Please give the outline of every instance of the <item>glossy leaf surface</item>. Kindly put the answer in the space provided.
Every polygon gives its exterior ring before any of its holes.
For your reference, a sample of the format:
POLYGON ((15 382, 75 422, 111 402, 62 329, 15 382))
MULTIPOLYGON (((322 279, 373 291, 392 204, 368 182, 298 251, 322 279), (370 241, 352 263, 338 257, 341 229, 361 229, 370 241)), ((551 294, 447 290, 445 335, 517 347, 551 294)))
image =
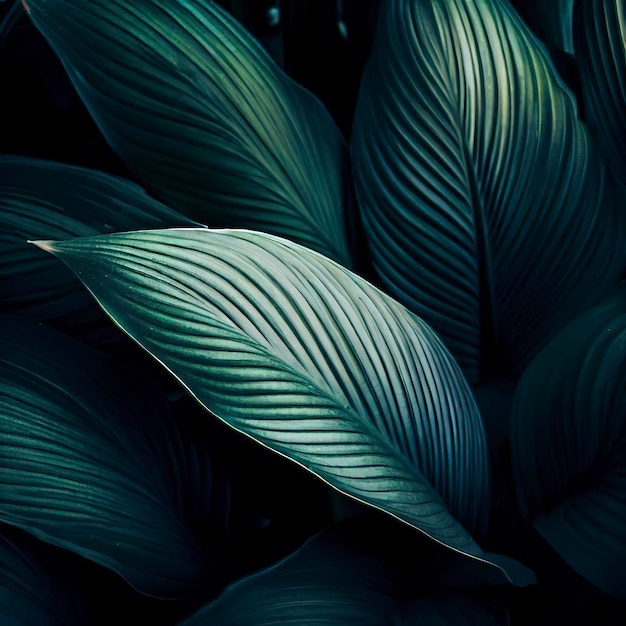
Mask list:
POLYGON ((514 474, 520 508, 523 514, 571 567, 606 592, 626 599, 626 387, 626 286, 621 286, 617 293, 569 325, 536 357, 520 381, 513 404, 511 441, 514 474))
POLYGON ((518 375, 538 349, 574 315, 595 303, 618 280, 623 268, 624 221, 607 191, 605 170, 585 127, 578 120, 574 99, 557 75, 547 54, 508 2, 485 0, 390 0, 382 5, 375 46, 361 86, 353 133, 353 162, 356 186, 375 265, 386 290, 433 326, 461 365, 471 382, 485 381, 494 373, 518 375))
POLYGON ((321 103, 287 77, 263 49, 228 13, 209 0, 94 0, 86 4, 81 0, 28 0, 31 18, 59 55, 74 84, 112 148, 159 199, 188 216, 210 226, 246 227, 275 233, 297 241, 349 265, 343 213, 345 145, 337 129, 321 103))
POLYGON ((65 336, 30 321, 4 316, 0 326, 0 520, 112 569, 144 593, 167 597, 191 593, 200 585, 208 591, 221 576, 214 568, 211 554, 190 531, 203 515, 205 528, 210 529, 207 513, 218 489, 211 490, 211 468, 204 452, 185 443, 159 390, 144 380, 139 374, 65 336), (185 518, 187 490, 194 488, 197 500, 191 518, 185 518))
POLYGON ((96 171, 49 161, 13 156, 0 156, 0 311, 27 317, 79 336, 92 344, 103 347, 119 334, 94 303, 71 272, 27 244, 27 240, 46 238, 67 238, 146 228, 195 225, 191 221, 151 198, 138 186, 120 178, 96 171))
POLYGON ((450 547, 481 559, 484 554, 461 524, 473 531, 481 529, 488 506, 488 469, 483 427, 468 385, 447 350, 426 324, 362 279, 323 256, 284 239, 248 231, 177 229, 165 231, 147 231, 62 242, 38 242, 39 246, 63 259, 77 274, 116 323, 178 377, 200 402, 231 426, 297 462, 344 493, 391 514, 450 547))

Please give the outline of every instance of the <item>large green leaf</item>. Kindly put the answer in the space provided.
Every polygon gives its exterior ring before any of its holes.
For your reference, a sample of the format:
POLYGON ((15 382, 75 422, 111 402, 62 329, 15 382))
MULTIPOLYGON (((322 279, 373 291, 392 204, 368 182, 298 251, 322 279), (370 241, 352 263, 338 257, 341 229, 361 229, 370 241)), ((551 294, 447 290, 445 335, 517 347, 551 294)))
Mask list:
POLYGON ((345 145, 329 115, 315 98, 289 79, 250 35, 218 5, 207 0, 91 0, 27 0, 30 16, 60 57, 78 91, 111 146, 153 193, 168 205, 210 226, 247 227, 279 234, 313 248, 345 264, 350 263, 345 234, 343 209, 345 145))
POLYGON ((521 511, 569 565, 606 592, 626 599, 626 386, 626 284, 616 294, 569 325, 536 357, 520 381, 513 404, 511 441, 514 474, 521 511))
POLYGON ((576 55, 579 63, 586 119, 597 135, 599 142, 607 152, 607 160, 620 183, 626 187, 626 0, 580 0, 576 3, 575 20, 575 35, 576 55))
POLYGON ((13 313, 47 323, 59 329, 78 335, 90 343, 101 346, 109 343, 118 333, 86 293, 74 275, 65 268, 24 243, 29 239, 86 236, 121 231, 172 226, 190 226, 194 223, 147 196, 141 188, 120 178, 88 169, 42 160, 0 155, 0 310, 4 313, 13 313))
POLYGON ((207 545, 191 530, 203 525, 206 532, 217 526, 214 505, 220 486, 211 489, 213 478, 206 451, 185 441, 158 389, 144 380, 138 373, 71 339, 34 322, 3 315, 0 324, 0 521, 22 528, 40 539, 73 551, 115 571, 141 591, 165 597, 197 592, 199 587, 215 590, 222 577, 215 565, 224 533, 217 532, 207 545), (189 507, 189 491, 194 498, 194 507, 189 507))
POLYGON ((462 524, 472 531, 481 530, 488 507, 488 462, 482 423, 469 389, 456 363, 429 327, 396 302, 338 264, 306 248, 271 235, 246 231, 176 229, 111 235, 63 242, 39 242, 39 246, 57 255, 73 269, 116 323, 174 373, 200 402, 229 425, 299 463, 341 491, 397 517, 445 545, 478 558, 486 558, 462 524))
POLYGON ((357 192, 376 268, 386 289, 437 330, 472 382, 487 379, 494 371, 518 374, 544 342, 576 314, 594 304, 617 281, 624 264, 624 220, 607 191, 605 169, 577 115, 574 99, 559 79, 546 53, 506 0, 390 0, 382 5, 375 45, 361 87, 353 133, 353 160, 357 192))
POLYGON ((392 558, 377 532, 379 527, 365 527, 358 521, 348 520, 311 538, 304 546, 277 565, 234 584, 217 599, 183 622, 183 626, 268 626, 278 624, 301 626, 324 624, 330 626, 379 626, 384 624, 426 626, 468 626, 473 624, 494 625, 507 623, 505 611, 486 600, 474 599, 455 591, 439 586, 438 574, 432 563, 421 559, 424 554, 415 554, 409 549, 405 555, 416 560, 392 558))

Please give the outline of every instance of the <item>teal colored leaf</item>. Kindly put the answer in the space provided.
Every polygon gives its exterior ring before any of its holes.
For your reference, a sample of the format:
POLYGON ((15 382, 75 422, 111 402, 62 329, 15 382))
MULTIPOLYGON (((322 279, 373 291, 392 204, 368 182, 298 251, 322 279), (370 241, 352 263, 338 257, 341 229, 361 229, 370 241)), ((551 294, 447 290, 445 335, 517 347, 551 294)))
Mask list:
POLYGON ((74 275, 65 268, 26 244, 27 240, 45 238, 67 238, 146 228, 198 225, 151 198, 135 184, 101 172, 54 162, 13 156, 0 156, 0 311, 27 317, 79 336, 93 345, 107 346, 118 333, 84 290, 74 275))
POLYGON ((470 391, 456 363, 429 327, 396 302, 335 262, 303 247, 274 236, 247 231, 176 229, 165 231, 148 231, 59 242, 38 242, 39 246, 57 255, 73 269, 115 322, 174 374, 205 407, 234 428, 300 464, 339 490, 398 518, 451 548, 482 559, 483 553, 468 532, 482 529, 488 506, 489 475, 483 426, 470 391))
POLYGON ((545 51, 506 0, 390 0, 382 4, 375 44, 361 87, 353 131, 353 165, 356 187, 375 267, 386 290, 434 327, 472 382, 488 380, 493 373, 518 376, 535 353, 569 320, 595 303, 618 281, 624 266, 624 219, 607 190, 605 169, 584 126, 578 120, 574 98, 561 81, 545 51))
POLYGON ((579 0, 576 5, 575 18, 575 34, 576 54, 579 64, 584 103, 585 119, 597 135, 599 145, 606 151, 608 163, 621 185, 626 187, 626 0, 579 0))
POLYGON ((605 592, 626 599, 626 386, 626 284, 616 294, 567 326, 533 361, 519 383, 513 403, 511 441, 514 476, 520 509, 522 513, 570 566, 605 592))
POLYGON ((208 514, 218 517, 212 506, 219 494, 219 484, 211 491, 212 475, 207 453, 185 441, 158 389, 134 371, 75 341, 34 322, 3 315, 0 327, 0 521, 23 529, 48 543, 62 547, 115 571, 143 593, 171 598, 217 587, 221 574, 216 565, 224 534, 215 533, 207 545, 191 529, 202 525, 207 533, 216 525, 208 514), (189 491, 195 492, 194 508, 189 507, 189 491))
POLYGON ((432 572, 429 567, 420 567, 419 559, 413 563, 405 560, 404 565, 421 573, 420 579, 409 583, 401 564, 390 558, 378 545, 379 537, 362 532, 363 528, 350 520, 312 538, 300 549, 273 567, 235 583, 216 600, 183 622, 181 626, 268 626, 277 624, 299 626, 323 624, 330 626, 378 626, 384 624, 426 626, 467 626, 477 624, 488 626, 507 623, 505 612, 487 601, 468 597, 460 593, 437 586, 436 580, 426 578, 432 572))
POLYGON ((77 90, 111 146, 150 191, 167 204, 194 219, 211 226, 243 227, 276 233, 313 248, 349 266, 350 261, 344 225, 344 168, 347 151, 339 132, 320 102, 288 78, 254 39, 225 11, 209 0, 94 0, 86 4, 81 0, 27 0, 31 18, 57 52, 77 90))

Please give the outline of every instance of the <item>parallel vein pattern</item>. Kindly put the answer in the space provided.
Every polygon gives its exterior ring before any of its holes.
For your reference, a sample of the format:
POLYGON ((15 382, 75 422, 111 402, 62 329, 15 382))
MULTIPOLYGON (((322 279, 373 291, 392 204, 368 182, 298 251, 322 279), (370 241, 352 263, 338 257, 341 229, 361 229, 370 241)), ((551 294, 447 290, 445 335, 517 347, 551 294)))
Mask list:
POLYGON ((60 330, 76 334, 90 343, 99 346, 109 345, 119 334, 93 302, 74 275, 65 268, 26 244, 26 240, 54 238, 62 239, 138 229, 198 225, 151 198, 138 186, 120 178, 100 172, 50 161, 10 156, 0 156, 0 312, 23 316, 52 325, 60 330))
POLYGON ((214 584, 217 578, 209 551, 203 550, 189 529, 200 520, 185 518, 186 490, 199 486, 196 496, 208 499, 195 506, 195 515, 203 515, 213 502, 210 491, 199 488, 212 476, 206 454, 185 444, 166 403, 157 390, 134 372, 71 339, 30 321, 2 316, 0 339, 0 521, 22 528, 45 541, 66 548, 115 571, 144 593, 171 598, 214 584))
POLYGON ((581 82, 585 106, 585 117, 589 124, 597 134, 599 142, 607 152, 607 160, 621 185, 626 188, 626 0, 578 0, 575 13, 575 34, 576 56, 580 66, 581 82))
POLYGON ((343 170, 346 153, 344 143, 329 115, 318 100, 289 79, 255 40, 231 17, 215 3, 208 0, 93 0, 87 4, 80 0, 28 0, 31 18, 59 55, 74 84, 111 146, 152 192, 170 206, 209 226, 245 227, 276 233, 315 249, 344 264, 350 265, 343 216, 343 170))
POLYGON ((473 531, 482 527, 488 499, 488 471, 482 422, 462 374, 435 334, 421 321, 365 281, 318 254, 279 238, 249 231, 211 231, 196 229, 176 229, 167 231, 147 231, 40 245, 66 261, 119 325, 173 372, 206 407, 233 427, 298 462, 340 490, 396 516, 450 547, 475 555, 483 554, 459 521, 473 531))
POLYGON ((621 273, 621 240, 623 227, 605 193, 605 173, 582 125, 577 121, 574 100, 558 78, 546 54, 506 1, 476 0, 390 0, 383 5, 375 46, 362 83, 353 132, 353 164, 357 191, 376 268, 387 290, 436 329, 473 383, 485 379, 496 368, 518 374, 534 352, 577 310, 596 301, 621 273))

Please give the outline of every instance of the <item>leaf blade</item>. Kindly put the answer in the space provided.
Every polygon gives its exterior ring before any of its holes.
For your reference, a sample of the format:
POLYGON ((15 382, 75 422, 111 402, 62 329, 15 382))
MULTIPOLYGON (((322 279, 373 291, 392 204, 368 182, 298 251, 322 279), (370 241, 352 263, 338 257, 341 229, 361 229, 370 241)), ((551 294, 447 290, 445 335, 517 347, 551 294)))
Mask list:
POLYGON ((606 173, 587 132, 577 118, 574 99, 556 73, 548 56, 507 2, 446 0, 391 0, 383 9, 374 49, 362 84, 353 132, 353 168, 356 186, 375 266, 386 289, 435 328, 460 363, 471 382, 481 382, 496 372, 517 376, 540 346, 576 313, 595 302, 618 281, 623 267, 622 237, 624 223, 606 183, 606 173), (574 277, 568 269, 576 263, 583 273, 574 277))
POLYGON ((0 308, 2 312, 25 317, 49 324, 59 330, 77 335, 92 345, 102 347, 111 343, 118 334, 84 291, 76 278, 64 268, 25 244, 28 239, 52 239, 94 235, 110 232, 150 228, 199 225, 149 197, 140 187, 121 178, 93 170, 49 161, 0 154, 0 308))
POLYGON ((199 538, 191 532, 192 524, 199 521, 185 515, 185 489, 198 485, 198 492, 210 498, 194 508, 199 517, 211 511, 212 491, 199 489, 206 482, 210 484, 211 474, 206 452, 185 443, 159 390, 148 384, 134 371, 71 339, 30 321, 2 315, 0 370, 0 519, 54 545, 62 547, 115 571, 142 592, 169 598, 195 592, 200 584, 215 588, 220 580, 214 564, 219 550, 201 549, 199 538), (195 462, 202 475, 197 477, 192 472, 195 462))
POLYGON ((350 262, 343 217, 345 148, 342 138, 321 103, 283 74, 258 43, 231 17, 215 3, 204 0, 193 2, 185 0, 129 3, 98 0, 88 7, 75 0, 37 0, 29 3, 30 16, 60 56, 76 88, 111 146, 152 192, 170 206, 199 221, 214 226, 238 226, 274 232, 316 249, 349 266, 350 262))
POLYGON ((472 529, 481 528, 489 485, 483 427, 472 397, 457 366, 431 330, 402 307, 358 277, 321 255, 279 238, 257 232, 173 229, 166 232, 148 231, 46 244, 48 249, 73 268, 114 321, 170 370, 205 407, 232 427, 297 462, 339 490, 391 514, 455 550, 482 558, 484 554, 449 511, 472 529))
POLYGON ((533 361, 519 383, 513 403, 511 436, 513 469, 519 506, 523 515, 573 568, 607 593, 626 598, 624 579, 624 544, 626 533, 624 518, 626 485, 624 479, 624 405, 623 377, 626 367, 623 350, 626 327, 626 289, 622 284, 615 294, 566 327, 533 361))

